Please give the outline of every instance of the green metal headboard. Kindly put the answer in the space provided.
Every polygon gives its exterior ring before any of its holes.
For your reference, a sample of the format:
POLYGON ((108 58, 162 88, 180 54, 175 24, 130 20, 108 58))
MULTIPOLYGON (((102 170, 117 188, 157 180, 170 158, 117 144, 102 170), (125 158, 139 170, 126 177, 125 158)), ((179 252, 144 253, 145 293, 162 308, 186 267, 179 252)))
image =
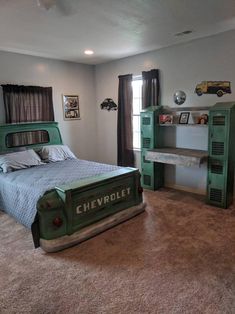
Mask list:
POLYGON ((31 122, 27 123, 7 124, 0 124, 0 152, 7 152, 14 151, 18 148, 16 146, 12 147, 8 147, 7 142, 7 140, 8 136, 12 134, 36 131, 46 131, 48 135, 48 141, 43 143, 37 143, 25 145, 19 145, 18 147, 22 146, 30 148, 39 148, 46 145, 55 145, 62 144, 62 140, 59 128, 58 127, 58 123, 56 122, 31 122))

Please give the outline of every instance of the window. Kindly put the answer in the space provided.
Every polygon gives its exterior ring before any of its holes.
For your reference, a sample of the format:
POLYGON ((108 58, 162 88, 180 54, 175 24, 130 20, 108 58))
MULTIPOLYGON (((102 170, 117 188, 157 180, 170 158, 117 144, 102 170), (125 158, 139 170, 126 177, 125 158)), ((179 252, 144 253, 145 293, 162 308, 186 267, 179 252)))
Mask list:
POLYGON ((37 130, 35 131, 27 131, 12 133, 7 134, 6 137, 6 146, 9 148, 14 147, 27 146, 37 144, 48 143, 49 141, 49 135, 47 131, 45 130, 37 130))
POLYGON ((140 149, 140 112, 142 108, 142 78, 140 77, 133 79, 132 83, 133 93, 133 148, 136 149, 140 149))

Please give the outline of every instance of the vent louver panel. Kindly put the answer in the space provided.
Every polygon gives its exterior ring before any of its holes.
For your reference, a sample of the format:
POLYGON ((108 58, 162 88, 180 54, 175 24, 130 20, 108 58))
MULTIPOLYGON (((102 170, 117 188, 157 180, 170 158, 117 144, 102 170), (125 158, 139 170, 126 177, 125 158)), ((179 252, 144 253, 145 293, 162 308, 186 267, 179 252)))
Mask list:
POLYGON ((213 160, 213 158, 210 162, 210 169, 211 173, 216 174, 223 174, 224 166, 222 161, 218 160, 213 160))
POLYGON ((151 186, 151 176, 149 175, 143 175, 143 183, 146 185, 151 186))
POLYGON ((143 140, 143 148, 150 148, 151 139, 149 138, 144 137, 143 140))
POLYGON ((210 191, 210 200, 218 203, 221 203, 223 199, 223 195, 222 190, 214 188, 211 188, 210 191))
POLYGON ((213 116, 213 125, 225 125, 225 116, 213 116))
POLYGON ((224 142, 212 142, 212 155, 224 155, 224 142))
POLYGON ((213 164, 215 165, 211 165, 211 173, 218 174, 223 174, 223 165, 213 164))
POLYGON ((142 120, 142 124, 145 125, 150 125, 151 121, 150 117, 143 117, 142 120))

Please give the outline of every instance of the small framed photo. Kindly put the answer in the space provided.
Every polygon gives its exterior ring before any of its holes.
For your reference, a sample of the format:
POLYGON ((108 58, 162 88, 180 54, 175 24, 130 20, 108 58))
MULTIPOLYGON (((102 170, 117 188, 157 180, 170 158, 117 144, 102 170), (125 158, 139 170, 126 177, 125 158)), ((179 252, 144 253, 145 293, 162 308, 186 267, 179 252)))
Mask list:
POLYGON ((79 96, 77 95, 62 95, 63 112, 64 120, 75 120, 80 119, 79 99, 79 96))
POLYGON ((179 123, 180 124, 188 124, 189 117, 190 113, 188 112, 183 112, 180 114, 179 123))
POLYGON ((159 124, 172 124, 173 122, 173 115, 163 114, 161 115, 159 115, 159 124))

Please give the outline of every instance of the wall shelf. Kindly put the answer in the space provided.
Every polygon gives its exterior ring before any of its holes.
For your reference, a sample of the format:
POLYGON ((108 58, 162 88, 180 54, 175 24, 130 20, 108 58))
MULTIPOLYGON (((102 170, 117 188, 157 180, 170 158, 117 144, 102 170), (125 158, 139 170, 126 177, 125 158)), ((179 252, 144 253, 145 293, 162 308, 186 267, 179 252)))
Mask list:
POLYGON ((200 107, 172 107, 164 106, 163 109, 163 114, 166 113, 166 114, 169 113, 185 111, 189 112, 202 111, 208 111, 212 108, 208 106, 200 107))
POLYGON ((165 147, 166 148, 161 148, 149 150, 146 153, 146 160, 156 162, 169 164, 180 165, 189 167, 194 166, 196 166, 200 167, 200 166, 203 162, 207 161, 208 156, 208 152, 206 151, 190 149, 165 147))
POLYGON ((177 127, 177 126, 192 127, 208 127, 208 125, 206 124, 192 124, 194 123, 188 124, 182 124, 176 123, 170 124, 170 123, 168 124, 159 124, 160 127, 168 127, 173 126, 177 127))

